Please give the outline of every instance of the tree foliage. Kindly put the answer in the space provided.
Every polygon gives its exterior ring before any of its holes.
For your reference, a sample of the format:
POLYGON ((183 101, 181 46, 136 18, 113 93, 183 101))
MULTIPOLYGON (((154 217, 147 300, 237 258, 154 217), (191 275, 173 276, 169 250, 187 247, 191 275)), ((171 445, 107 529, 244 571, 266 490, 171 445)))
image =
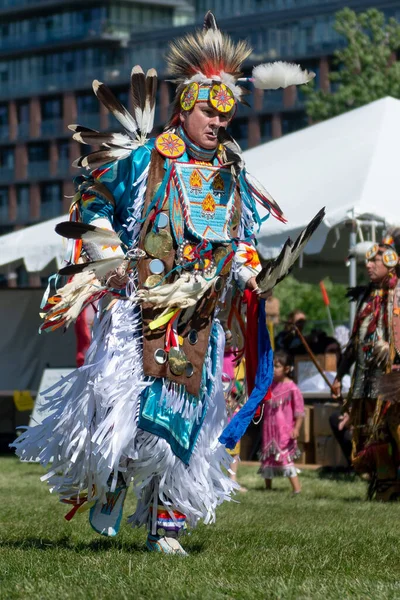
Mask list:
MULTIPOLYGON (((291 275, 278 284, 273 293, 280 300, 280 316, 282 321, 286 320, 290 312, 296 309, 303 311, 306 315, 309 321, 327 321, 327 316, 326 307, 323 301, 321 291, 318 284, 313 284, 300 282, 291 275)), ((333 284, 328 277, 324 282, 329 298, 332 317, 334 322, 341 323, 347 322, 349 318, 349 303, 346 297, 346 286, 342 284, 333 284)))
POLYGON ((386 21, 385 15, 376 9, 370 9, 362 13, 357 13, 347 7, 337 13, 334 28, 346 41, 346 45, 334 51, 334 65, 338 68, 329 74, 332 91, 316 90, 314 86, 302 86, 307 97, 306 108, 308 116, 314 121, 319 121, 339 115, 351 109, 359 107, 386 96, 400 98, 400 64, 396 55, 400 48, 400 24, 393 18, 386 21))

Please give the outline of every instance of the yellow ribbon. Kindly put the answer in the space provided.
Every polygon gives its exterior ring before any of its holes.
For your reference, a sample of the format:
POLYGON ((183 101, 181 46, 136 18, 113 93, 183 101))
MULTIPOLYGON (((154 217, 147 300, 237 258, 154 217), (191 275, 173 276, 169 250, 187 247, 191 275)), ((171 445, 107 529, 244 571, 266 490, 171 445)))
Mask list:
POLYGON ((159 317, 153 321, 149 323, 149 329, 153 331, 154 330, 167 324, 170 320, 170 319, 181 309, 177 308, 172 311, 167 313, 166 314, 159 317))

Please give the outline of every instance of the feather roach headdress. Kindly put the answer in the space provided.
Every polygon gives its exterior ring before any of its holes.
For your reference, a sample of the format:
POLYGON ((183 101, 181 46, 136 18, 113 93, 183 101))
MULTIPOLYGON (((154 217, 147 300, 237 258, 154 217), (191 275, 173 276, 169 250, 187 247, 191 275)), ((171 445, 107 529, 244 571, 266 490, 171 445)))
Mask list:
POLYGON ((307 83, 316 75, 303 69, 298 65, 281 62, 269 63, 255 67, 250 78, 242 78, 241 65, 250 56, 252 49, 246 41, 234 42, 228 35, 221 32, 212 13, 208 12, 205 17, 203 28, 171 42, 166 57, 169 72, 173 81, 178 85, 175 112, 181 109, 190 110, 197 101, 209 101, 213 107, 222 112, 227 112, 233 109, 237 102, 246 103, 244 96, 250 92, 239 83, 251 82, 258 89, 274 89, 307 83))

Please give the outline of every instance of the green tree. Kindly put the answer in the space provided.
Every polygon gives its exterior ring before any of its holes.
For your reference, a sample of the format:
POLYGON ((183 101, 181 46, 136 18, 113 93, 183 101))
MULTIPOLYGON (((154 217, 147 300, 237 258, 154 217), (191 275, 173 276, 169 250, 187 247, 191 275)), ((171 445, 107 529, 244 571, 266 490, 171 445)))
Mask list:
MULTIPOLYGON (((326 308, 323 302, 321 291, 318 284, 313 284, 300 282, 292 276, 289 276, 278 284, 274 290, 274 295, 280 300, 280 313, 281 321, 286 320, 290 312, 296 309, 302 310, 310 321, 326 321, 326 325, 320 328, 329 331, 326 308)), ((349 318, 349 303, 346 297, 346 286, 342 284, 334 284, 328 277, 324 282, 329 298, 332 317, 334 322, 341 323, 347 322, 349 318)))
POLYGON ((339 115, 351 109, 359 107, 386 96, 400 98, 400 63, 395 55, 400 50, 400 24, 393 18, 386 21, 385 15, 376 9, 370 9, 362 13, 356 13, 347 7, 337 13, 334 28, 348 43, 334 52, 334 65, 338 68, 329 74, 332 91, 316 90, 314 86, 303 86, 303 90, 308 97, 306 101, 306 112, 313 121, 319 121, 339 115))

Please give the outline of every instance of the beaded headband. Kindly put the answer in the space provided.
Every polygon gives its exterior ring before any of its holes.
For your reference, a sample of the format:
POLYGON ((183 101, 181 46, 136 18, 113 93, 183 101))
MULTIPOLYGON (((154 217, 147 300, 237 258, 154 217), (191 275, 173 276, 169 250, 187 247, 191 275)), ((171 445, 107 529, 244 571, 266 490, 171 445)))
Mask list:
POLYGON ((228 113, 234 108, 236 103, 234 95, 231 89, 223 83, 215 83, 210 86, 201 86, 196 82, 192 82, 185 87, 180 97, 180 104, 183 111, 190 111, 197 102, 209 102, 213 108, 222 113, 228 113))

